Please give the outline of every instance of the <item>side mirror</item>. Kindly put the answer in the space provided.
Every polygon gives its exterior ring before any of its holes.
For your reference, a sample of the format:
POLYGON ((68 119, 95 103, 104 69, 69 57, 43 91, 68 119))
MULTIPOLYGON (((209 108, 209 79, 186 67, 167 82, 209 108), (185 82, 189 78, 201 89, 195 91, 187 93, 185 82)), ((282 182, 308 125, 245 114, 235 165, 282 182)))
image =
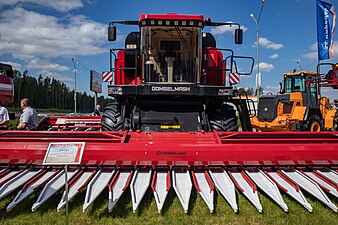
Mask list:
POLYGON ((236 29, 235 32, 235 44, 242 44, 243 40, 243 30, 241 29, 236 29))
POLYGON ((285 92, 283 88, 283 86, 281 82, 279 82, 280 90, 280 94, 284 94, 285 92))
POLYGON ((108 29, 108 41, 116 41, 116 27, 114 26, 109 26, 108 29))

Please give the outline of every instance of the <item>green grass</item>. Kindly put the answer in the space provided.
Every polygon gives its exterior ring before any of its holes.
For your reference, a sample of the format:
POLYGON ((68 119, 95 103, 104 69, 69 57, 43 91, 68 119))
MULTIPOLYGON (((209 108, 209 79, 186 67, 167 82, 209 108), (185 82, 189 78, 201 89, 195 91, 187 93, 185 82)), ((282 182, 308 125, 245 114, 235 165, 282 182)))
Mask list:
MULTIPOLYGON (((314 210, 310 213, 295 201, 282 192, 285 203, 289 206, 289 212, 285 213, 282 209, 265 195, 260 192, 260 198, 264 213, 260 214, 241 193, 237 193, 239 209, 239 213, 235 213, 219 193, 215 193, 215 212, 211 214, 203 200, 197 192, 193 190, 190 202, 189 214, 185 214, 179 201, 173 189, 169 192, 162 214, 158 214, 155 200, 152 193, 149 188, 136 214, 132 213, 132 205, 129 188, 128 188, 111 213, 107 211, 108 201, 108 192, 106 189, 87 210, 84 214, 81 210, 85 195, 85 190, 71 200, 69 207, 69 220, 70 224, 80 225, 91 224, 199 224, 290 224, 338 224, 338 214, 310 196, 306 195, 308 202, 313 206, 314 210)), ((6 207, 15 196, 15 193, 0 202, 0 224, 34 224, 38 225, 53 224, 51 225, 65 224, 65 208, 58 213, 56 207, 61 197, 62 193, 58 192, 35 212, 31 212, 31 207, 37 198, 39 193, 34 194, 8 213, 6 211, 6 207)), ((332 201, 337 205, 338 201, 330 196, 332 201)))

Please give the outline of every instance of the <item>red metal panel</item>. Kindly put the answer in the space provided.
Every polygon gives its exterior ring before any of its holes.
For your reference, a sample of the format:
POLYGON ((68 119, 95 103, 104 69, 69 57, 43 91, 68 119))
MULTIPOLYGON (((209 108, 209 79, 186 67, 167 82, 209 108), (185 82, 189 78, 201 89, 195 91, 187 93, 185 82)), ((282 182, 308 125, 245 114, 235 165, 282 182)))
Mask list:
POLYGON ((120 50, 117 55, 117 59, 115 61, 115 69, 114 84, 118 85, 122 85, 125 84, 125 78, 124 80, 125 74, 125 70, 124 72, 125 64, 125 54, 124 50, 120 50))
POLYGON ((218 51, 217 49, 211 48, 207 48, 203 50, 205 55, 206 55, 204 63, 204 67, 206 71, 206 75, 204 83, 208 85, 213 85, 224 86, 225 84, 225 71, 221 70, 221 68, 225 68, 225 62, 223 65, 223 56, 222 52, 218 51))
POLYGON ((142 21, 144 19, 156 19, 173 20, 194 20, 204 22, 204 19, 202 15, 188 15, 172 13, 167 13, 169 14, 141 14, 140 17, 140 21, 142 21))
POLYGON ((0 135, 0 164, 41 164, 50 142, 81 141, 86 143, 82 163, 88 165, 172 165, 193 166, 216 165, 224 166, 241 165, 326 165, 338 166, 338 132, 309 133, 305 132, 277 133, 254 132, 218 133, 216 137, 214 132, 176 133, 110 132, 48 132, 2 131, 0 135))

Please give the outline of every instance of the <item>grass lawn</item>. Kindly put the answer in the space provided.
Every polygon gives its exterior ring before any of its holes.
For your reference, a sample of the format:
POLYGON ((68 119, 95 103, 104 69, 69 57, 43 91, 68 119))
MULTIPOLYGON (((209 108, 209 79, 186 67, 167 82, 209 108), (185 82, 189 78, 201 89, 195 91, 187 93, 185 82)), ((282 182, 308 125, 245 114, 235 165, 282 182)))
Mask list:
MULTIPOLYGON (((133 213, 129 187, 119 201, 111 213, 108 212, 108 190, 106 189, 93 204, 89 207, 85 213, 81 212, 85 194, 84 190, 72 200, 69 205, 69 223, 74 225, 97 224, 260 224, 331 224, 338 224, 338 214, 333 211, 315 199, 303 192, 309 202, 313 207, 313 213, 309 212, 286 194, 282 193, 285 202, 289 208, 289 212, 285 213, 282 209, 265 195, 259 192, 261 203, 263 207, 263 212, 261 215, 250 203, 243 195, 237 192, 239 209, 239 213, 235 213, 220 194, 215 191, 215 212, 211 214, 200 195, 194 189, 190 201, 189 215, 184 213, 178 198, 172 188, 169 193, 162 214, 158 214, 155 200, 151 191, 149 188, 141 204, 138 209, 137 213, 133 213)), ((39 192, 34 194, 20 204, 9 213, 6 212, 6 207, 13 199, 16 193, 0 201, 0 224, 29 224, 40 225, 50 224, 52 225, 65 224, 65 208, 57 213, 56 208, 62 194, 60 191, 39 208, 36 212, 32 213, 30 209, 33 204, 38 197, 39 192)), ((331 196, 331 199, 337 206, 338 200, 331 196)))

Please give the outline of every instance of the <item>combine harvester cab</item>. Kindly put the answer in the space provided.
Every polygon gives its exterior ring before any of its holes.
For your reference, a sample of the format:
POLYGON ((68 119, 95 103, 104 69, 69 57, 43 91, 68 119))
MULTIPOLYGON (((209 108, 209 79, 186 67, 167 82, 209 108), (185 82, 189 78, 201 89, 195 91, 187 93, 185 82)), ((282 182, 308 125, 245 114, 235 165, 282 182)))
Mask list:
MULTIPOLYGON (((102 117, 82 118, 47 118, 41 126, 46 125, 50 131, 0 131, 0 200, 11 194, 16 196, 6 209, 11 211, 25 198, 34 192, 41 193, 32 208, 33 211, 64 186, 66 174, 69 188, 68 198, 72 204, 72 197, 81 191, 87 191, 82 211, 86 211, 99 195, 106 193, 109 200, 107 205, 108 211, 112 211, 123 193, 130 187, 133 211, 136 212, 146 192, 152 190, 157 205, 158 213, 162 211, 168 193, 171 189, 175 191, 184 211, 188 213, 191 194, 195 189, 206 203, 206 209, 214 213, 214 192, 218 190, 236 213, 241 209, 237 202, 236 189, 246 197, 260 213, 265 208, 260 202, 259 192, 263 192, 273 200, 284 211, 289 211, 280 192, 285 192, 311 212, 312 208, 301 191, 308 192, 336 212, 338 210, 330 198, 337 196, 338 132, 311 133, 307 132, 286 132, 282 133, 252 132, 246 99, 239 98, 235 90, 226 81, 230 73, 238 73, 237 66, 240 60, 248 60, 251 64, 248 74, 251 73, 253 62, 251 57, 235 56, 232 50, 217 48, 215 38, 209 33, 203 33, 202 29, 207 26, 224 26, 231 25, 239 28, 239 24, 233 23, 213 22, 209 19, 204 20, 203 16, 170 14, 157 15, 143 14, 139 21, 117 21, 111 23, 109 29, 109 40, 116 40, 116 28, 113 24, 137 25, 140 30, 129 34, 126 39, 125 49, 111 49, 111 64, 115 61, 115 68, 111 65, 111 69, 114 73, 114 81, 109 87, 109 95, 115 98, 115 102, 106 106, 102 117), (66 150, 79 145, 83 147, 83 154, 79 165, 70 166, 66 173, 60 165, 43 166, 47 150, 56 145, 66 150), (238 132, 236 110, 239 116, 243 132, 238 132), (98 128, 98 118, 101 124, 98 128)), ((242 30, 235 29, 235 43, 242 43, 242 30)), ((59 211, 64 207, 67 196, 63 193, 59 205, 55 205, 59 211)))

